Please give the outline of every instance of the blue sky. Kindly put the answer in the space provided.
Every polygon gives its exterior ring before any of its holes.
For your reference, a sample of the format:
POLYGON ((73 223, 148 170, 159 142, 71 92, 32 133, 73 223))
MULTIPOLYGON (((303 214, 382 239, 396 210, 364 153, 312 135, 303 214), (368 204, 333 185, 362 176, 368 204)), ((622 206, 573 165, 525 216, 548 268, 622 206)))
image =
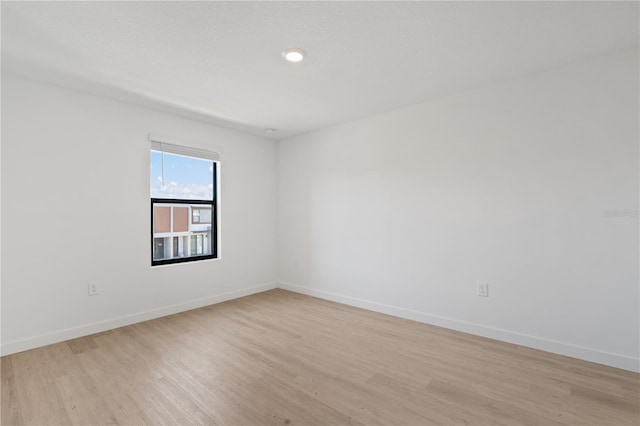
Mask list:
POLYGON ((151 165, 150 188, 151 197, 156 198, 203 199, 211 200, 213 193, 213 170, 212 161, 158 152, 159 151, 151 151, 151 165), (164 154, 164 169, 162 164, 164 154))

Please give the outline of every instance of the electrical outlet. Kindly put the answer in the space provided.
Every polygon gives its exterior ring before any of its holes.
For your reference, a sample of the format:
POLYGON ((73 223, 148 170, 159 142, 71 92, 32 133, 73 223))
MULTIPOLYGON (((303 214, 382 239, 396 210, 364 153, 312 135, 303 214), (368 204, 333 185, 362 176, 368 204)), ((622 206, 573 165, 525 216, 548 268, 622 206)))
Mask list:
POLYGON ((88 295, 91 296, 98 295, 98 286, 96 282, 90 282, 88 285, 88 295))
POLYGON ((484 297, 488 297, 489 287, 488 288, 489 284, 487 283, 479 282, 478 285, 478 296, 484 297))

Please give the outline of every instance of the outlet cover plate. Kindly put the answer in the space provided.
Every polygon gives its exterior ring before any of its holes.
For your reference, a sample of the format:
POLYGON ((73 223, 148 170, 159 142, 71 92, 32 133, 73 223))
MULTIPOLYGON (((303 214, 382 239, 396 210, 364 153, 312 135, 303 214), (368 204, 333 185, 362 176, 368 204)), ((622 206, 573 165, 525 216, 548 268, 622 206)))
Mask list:
POLYGON ((480 282, 478 284, 478 296, 483 297, 488 297, 489 289, 489 285, 488 283, 480 282))

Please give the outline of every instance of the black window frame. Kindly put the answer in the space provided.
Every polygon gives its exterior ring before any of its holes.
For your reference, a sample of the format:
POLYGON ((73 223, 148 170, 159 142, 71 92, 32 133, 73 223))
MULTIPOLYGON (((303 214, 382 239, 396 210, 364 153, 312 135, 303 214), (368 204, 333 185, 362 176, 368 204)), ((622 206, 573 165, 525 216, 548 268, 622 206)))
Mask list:
POLYGON ((212 160, 213 171, 212 175, 213 185, 213 193, 212 200, 186 199, 150 198, 151 222, 150 226, 151 236, 151 266, 155 266, 171 264, 184 263, 218 258, 218 248, 217 191, 217 162, 212 160), (210 250, 210 254, 168 259, 154 259, 154 205, 167 204, 206 205, 211 207, 211 238, 208 240, 211 245, 210 250))

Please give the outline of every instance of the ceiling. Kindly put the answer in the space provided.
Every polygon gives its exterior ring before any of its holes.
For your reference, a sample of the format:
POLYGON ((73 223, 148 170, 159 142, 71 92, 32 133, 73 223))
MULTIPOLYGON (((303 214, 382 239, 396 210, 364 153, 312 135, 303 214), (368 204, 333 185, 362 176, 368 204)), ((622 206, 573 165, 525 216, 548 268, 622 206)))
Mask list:
POLYGON ((2 72, 17 73, 205 120, 274 139, 281 139, 496 82, 639 46, 639 2, 209 2, 2 2, 2 72), (298 64, 286 63, 280 55, 284 48, 298 47, 307 51, 307 60, 298 64), (263 128, 276 128, 277 132, 266 134, 263 128))

